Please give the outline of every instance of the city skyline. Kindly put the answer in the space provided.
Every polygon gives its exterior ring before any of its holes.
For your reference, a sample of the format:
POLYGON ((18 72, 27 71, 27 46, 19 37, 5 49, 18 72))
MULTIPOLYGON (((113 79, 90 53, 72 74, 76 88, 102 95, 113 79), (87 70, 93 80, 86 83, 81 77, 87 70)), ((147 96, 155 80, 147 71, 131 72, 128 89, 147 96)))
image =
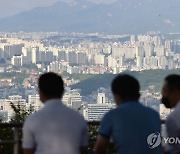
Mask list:
POLYGON ((0 20, 0 60, 0 114, 5 117, 6 122, 10 120, 14 113, 9 102, 13 101, 14 106, 20 103, 21 107, 34 112, 40 109, 42 105, 40 102, 37 87, 38 78, 41 74, 49 72, 54 72, 62 75, 66 91, 61 101, 67 106, 81 113, 87 121, 100 121, 104 114, 115 107, 109 84, 116 75, 123 72, 127 72, 140 79, 142 85, 141 94, 141 103, 154 109, 165 119, 169 112, 160 105, 160 100, 161 94, 160 89, 162 82, 158 79, 153 78, 158 74, 162 81, 165 74, 167 75, 171 72, 178 72, 180 69, 180 36, 178 29, 179 21, 173 12, 165 10, 170 9, 178 10, 177 4, 180 3, 176 0, 171 4, 166 0, 162 2, 154 0, 145 1, 141 0, 118 0, 115 2, 108 0, 106 4, 96 4, 92 1, 80 0, 68 2, 61 2, 45 0, 39 1, 35 3, 34 1, 23 2, 19 0, 8 5, 4 0, 0 2, 8 11, 14 6, 11 13, 16 9, 22 13, 6 18, 0 20))
POLYGON ((129 72, 133 76, 138 78, 142 86, 141 91, 141 101, 144 105, 152 108, 159 112, 163 119, 169 114, 169 110, 164 109, 160 102, 161 94, 160 89, 162 85, 163 78, 170 73, 179 73, 180 69, 180 40, 178 35, 154 33, 145 35, 117 35, 93 34, 80 34, 76 33, 70 34, 65 34, 53 32, 25 33, 26 32, 14 33, 9 33, 1 32, 0 37, 0 114, 5 117, 5 120, 10 120, 13 114, 10 106, 11 99, 16 106, 19 101, 23 108, 30 109, 34 111, 38 110, 42 107, 39 99, 37 83, 40 75, 49 72, 54 72, 60 74, 63 78, 66 91, 63 97, 62 102, 69 107, 79 112, 84 116, 86 120, 91 121, 95 120, 100 121, 104 114, 115 107, 113 97, 110 88, 110 84, 113 78, 118 74, 124 72, 129 72))

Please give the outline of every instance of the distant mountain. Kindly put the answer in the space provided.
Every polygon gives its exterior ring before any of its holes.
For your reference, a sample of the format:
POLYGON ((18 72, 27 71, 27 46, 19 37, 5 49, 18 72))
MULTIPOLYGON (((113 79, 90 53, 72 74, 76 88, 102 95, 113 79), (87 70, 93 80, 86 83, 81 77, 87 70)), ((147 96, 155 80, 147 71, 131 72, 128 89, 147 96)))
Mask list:
POLYGON ((53 5, 49 7, 40 7, 29 11, 23 12, 14 16, 9 17, 0 19, 0 31, 48 31, 71 32, 82 32, 86 33, 95 32, 122 33, 144 33, 148 31, 159 31, 167 33, 170 32, 180 32, 180 10, 179 8, 180 4, 179 0, 119 0, 111 4, 96 4, 89 2, 85 0, 78 0, 72 3, 58 2, 53 5))

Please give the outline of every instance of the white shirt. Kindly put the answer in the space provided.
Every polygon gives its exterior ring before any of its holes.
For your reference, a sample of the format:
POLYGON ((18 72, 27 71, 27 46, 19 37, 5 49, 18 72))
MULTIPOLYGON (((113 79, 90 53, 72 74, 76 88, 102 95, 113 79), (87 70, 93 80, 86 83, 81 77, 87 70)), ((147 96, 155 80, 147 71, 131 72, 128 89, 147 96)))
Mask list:
MULTIPOLYGON (((173 137, 174 138, 179 138, 180 140, 180 101, 176 106, 174 110, 168 117, 166 123, 167 134, 169 138, 173 137)), ((167 151, 171 154, 179 154, 180 152, 180 144, 168 144, 167 149, 167 151)))
POLYGON ((28 117, 24 124, 23 131, 23 148, 26 149, 35 149, 35 154, 79 154, 80 152, 80 147, 84 147, 88 145, 87 125, 83 117, 78 113, 69 108, 62 104, 60 100, 56 99, 53 99, 46 102, 44 107, 41 110, 34 114, 28 117))

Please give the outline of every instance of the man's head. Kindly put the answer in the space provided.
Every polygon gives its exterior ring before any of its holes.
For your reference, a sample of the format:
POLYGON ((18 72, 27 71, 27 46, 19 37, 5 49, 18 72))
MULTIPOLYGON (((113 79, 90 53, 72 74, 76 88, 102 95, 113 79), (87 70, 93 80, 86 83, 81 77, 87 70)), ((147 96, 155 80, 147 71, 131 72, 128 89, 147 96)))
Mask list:
POLYGON ((138 100, 140 97, 140 92, 139 94, 140 87, 139 82, 133 77, 129 75, 125 74, 121 74, 117 76, 113 81, 111 87, 114 98, 117 105, 121 104, 123 101, 132 100, 138 100))
POLYGON ((61 77, 58 75, 54 73, 48 73, 41 75, 39 79, 38 85, 40 97, 40 99, 43 103, 48 100, 50 99, 61 98, 63 96, 64 90, 64 83, 61 77))
POLYGON ((162 98, 161 102, 168 108, 172 108, 176 106, 176 105, 180 100, 180 75, 169 75, 171 76, 167 76, 165 79, 165 80, 162 91, 162 98))

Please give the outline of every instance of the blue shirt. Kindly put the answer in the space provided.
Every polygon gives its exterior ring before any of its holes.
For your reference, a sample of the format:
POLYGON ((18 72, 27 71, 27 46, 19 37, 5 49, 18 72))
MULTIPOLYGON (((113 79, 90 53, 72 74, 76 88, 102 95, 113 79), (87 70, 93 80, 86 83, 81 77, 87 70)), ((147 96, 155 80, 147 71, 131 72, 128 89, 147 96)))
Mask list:
POLYGON ((127 101, 117 107, 117 108, 110 111, 105 115, 101 123, 100 129, 99 130, 99 134, 104 137, 108 138, 112 137, 115 147, 117 154, 161 154, 161 147, 160 145, 155 148, 151 149, 149 147, 147 140, 148 136, 153 133, 161 132, 161 126, 159 114, 155 111, 150 108, 144 106, 138 102, 134 101, 127 101))

